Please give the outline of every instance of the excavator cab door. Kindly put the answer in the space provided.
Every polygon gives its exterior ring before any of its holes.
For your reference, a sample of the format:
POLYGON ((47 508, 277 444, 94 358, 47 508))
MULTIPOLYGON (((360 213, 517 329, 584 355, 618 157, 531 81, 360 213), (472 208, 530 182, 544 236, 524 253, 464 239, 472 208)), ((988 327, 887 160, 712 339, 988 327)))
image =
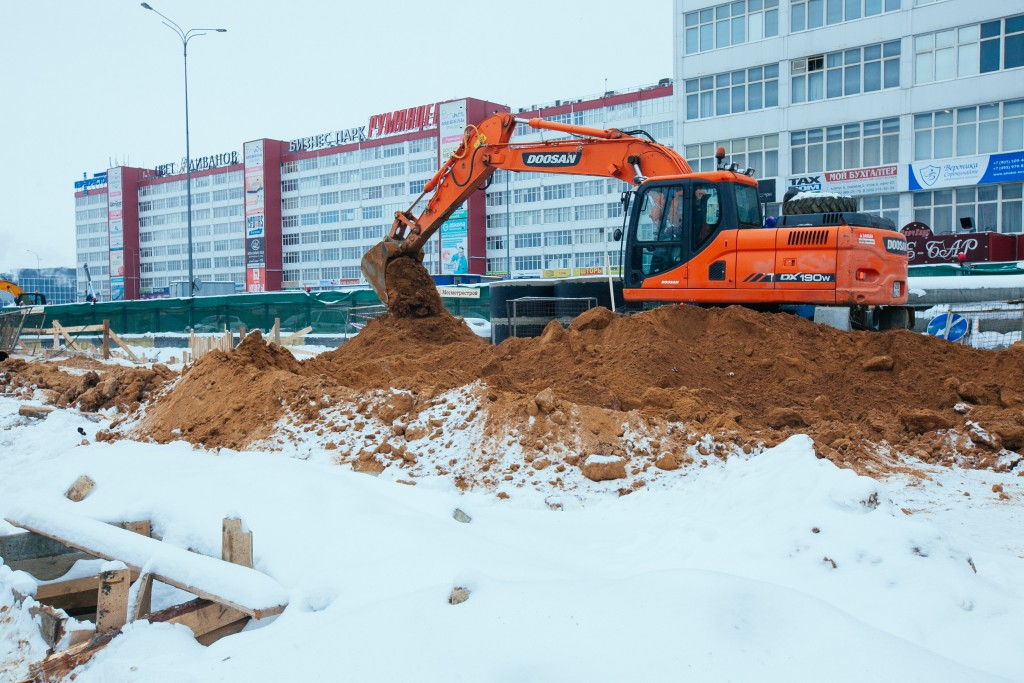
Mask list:
POLYGON ((685 264, 690 258, 693 246, 688 236, 692 234, 692 218, 694 203, 694 183, 690 181, 660 183, 639 189, 628 226, 623 268, 625 288, 685 288, 687 278, 685 264))

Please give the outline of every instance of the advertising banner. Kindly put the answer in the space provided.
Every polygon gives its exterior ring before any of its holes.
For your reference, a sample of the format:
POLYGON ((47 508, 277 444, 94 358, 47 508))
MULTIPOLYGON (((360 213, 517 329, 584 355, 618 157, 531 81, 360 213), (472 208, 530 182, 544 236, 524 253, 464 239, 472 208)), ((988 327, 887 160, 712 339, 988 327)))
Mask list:
POLYGON ((900 191, 900 176, 899 167, 895 164, 876 167, 812 173, 787 179, 787 187, 805 191, 830 192, 846 196, 860 196, 895 193, 900 191))
POLYGON ((439 140, 439 159, 442 164, 446 161, 462 142, 462 137, 467 123, 466 100, 442 103, 439 107, 440 111, 438 128, 439 140))
POLYGON ((246 292, 264 292, 266 285, 265 195, 264 156, 264 141, 258 140, 245 143, 243 153, 244 160, 246 248, 246 292))
POLYGON ((913 163, 909 165, 909 189, 913 191, 984 184, 1014 182, 1024 180, 1024 151, 965 157, 960 157, 955 159, 913 163))
POLYGON ((246 268, 246 292, 265 292, 265 268, 246 268))
POLYGON ((109 169, 107 176, 108 184, 107 202, 108 206, 108 233, 109 255, 109 270, 111 286, 111 301, 125 300, 124 276, 123 203, 122 189, 122 168, 109 169))
POLYGON ((463 208, 455 211, 449 219, 441 226, 440 233, 441 258, 442 274, 464 274, 469 272, 468 249, 468 212, 463 208))
POLYGON ((247 239, 246 250, 246 268, 264 268, 266 264, 266 258, 265 237, 254 237, 247 239))

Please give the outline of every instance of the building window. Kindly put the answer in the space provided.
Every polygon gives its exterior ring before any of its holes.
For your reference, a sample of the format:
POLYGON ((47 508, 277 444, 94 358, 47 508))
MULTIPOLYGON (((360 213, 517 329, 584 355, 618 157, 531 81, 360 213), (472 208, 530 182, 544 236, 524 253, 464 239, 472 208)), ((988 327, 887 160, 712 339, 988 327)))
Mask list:
POLYGON ((902 0, 792 0, 790 10, 791 33, 819 28, 825 25, 831 25, 900 10, 902 0))
POLYGON ((314 156, 315 157, 310 157, 299 160, 298 164, 300 172, 301 171, 318 169, 318 158, 314 156))
POLYGON ((601 219, 605 217, 605 204, 590 204, 588 205, 579 205, 574 207, 574 217, 576 221, 585 220, 601 219))
POLYGON ((672 121, 666 121, 662 122, 649 124, 644 124, 643 129, 652 137, 656 139, 672 139, 674 132, 674 125, 672 121))
POLYGON ((320 259, 320 250, 306 250, 300 252, 300 258, 301 262, 306 263, 318 262, 320 259))
POLYGON ((487 273, 506 273, 507 263, 506 257, 488 257, 486 260, 486 269, 487 273))
POLYGON ((409 190, 409 194, 420 194, 423 190, 427 181, 425 180, 420 180, 418 181, 410 181, 408 185, 409 190))
POLYGON ((984 185, 913 193, 913 220, 925 223, 937 234, 955 232, 959 227, 961 218, 969 217, 978 231, 997 231, 1005 233, 1022 233, 1022 195, 1024 191, 1024 182, 1000 185, 984 185))
POLYGON ((486 216, 486 229, 499 228, 504 228, 508 226, 507 214, 503 213, 496 214, 490 214, 486 216))
POLYGON ((727 161, 736 163, 742 168, 754 168, 758 178, 769 178, 778 176, 779 134, 772 134, 729 140, 689 145, 685 146, 685 156, 692 169, 697 172, 709 172, 715 170, 717 162, 714 155, 718 146, 725 147, 727 161))
POLYGON ((889 194, 885 195, 863 196, 859 198, 860 208, 862 212, 874 214, 890 220, 898 227, 899 225, 899 194, 889 194))
POLYGON ((321 205, 330 204, 334 204, 339 203, 340 199, 340 193, 336 191, 332 192, 322 193, 319 196, 319 201, 321 205))
POLYGON ((567 223, 571 221, 573 216, 573 207, 569 206, 563 206, 544 210, 543 215, 543 223, 549 224, 567 223))
POLYGON ((543 197, 545 201, 554 200, 567 199, 572 197, 572 183, 564 183, 566 184, 561 184, 546 186, 543 189, 543 197))
POLYGON ((282 245, 289 246, 296 245, 300 244, 300 236, 297 234, 287 234, 282 236, 282 245))
POLYGON ((514 258, 517 271, 541 270, 542 257, 539 254, 534 256, 518 256, 514 258))
POLYGON ((300 259, 300 255, 299 252, 283 252, 282 259, 284 264, 292 264, 299 263, 300 259))
POLYGON ((382 218, 383 214, 381 206, 371 206, 369 207, 362 207, 362 219, 365 220, 382 218))
POLYGON ((281 173, 283 174, 296 173, 298 170, 298 161, 288 161, 281 164, 281 173))
POLYGON ((504 236, 498 235, 500 236, 490 236, 486 237, 486 250, 490 251, 493 250, 500 250, 504 249, 506 244, 504 236))
POLYGON ((434 157, 429 157, 424 159, 414 160, 409 161, 408 166, 408 170, 410 174, 419 173, 433 173, 437 168, 437 161, 434 157))
POLYGON ((946 80, 1024 66, 1024 14, 1012 17, 914 36, 914 79, 917 84, 946 80))
POLYGON ((293 227, 297 227, 299 224, 299 217, 296 215, 287 215, 282 217, 282 227, 286 228, 293 227))
POLYGON ((530 188, 513 189, 514 201, 517 203, 527 203, 540 201, 542 197, 542 187, 530 187, 530 188))
POLYGON ((572 267, 572 255, 568 253, 563 253, 561 254, 550 254, 544 256, 544 269, 566 269, 572 267))
POLYGON ((383 167, 383 177, 395 177, 405 175, 405 166, 404 162, 385 164, 383 167))
POLYGON ((361 199, 364 200, 378 199, 382 198, 382 188, 379 184, 374 186, 364 187, 361 192, 361 199))
POLYGON ((914 148, 913 153, 915 161, 985 154, 1001 151, 1018 151, 1024 149, 1024 99, 1000 103, 994 103, 916 114, 914 118, 914 148))
POLYGON ((319 224, 319 213, 308 213, 300 215, 300 225, 304 226, 308 226, 315 225, 319 224))
POLYGON ((488 207, 503 206, 509 203, 509 192, 504 190, 500 191, 488 191, 485 200, 485 205, 488 207))
POLYGON ((410 154, 431 151, 436 151, 436 138, 433 136, 408 141, 410 154))
POLYGON ((513 217, 514 225, 517 227, 521 226, 538 225, 542 223, 543 212, 539 210, 533 210, 531 211, 526 211, 514 212, 513 217))
POLYGON ((778 106, 778 85, 779 67, 776 63, 737 71, 690 79, 685 82, 687 119, 698 119, 764 109, 778 106))
POLYGON ((545 247, 571 245, 572 243, 572 230, 558 230, 544 233, 544 243, 545 247))
POLYGON ((898 162, 899 118, 885 119, 791 132, 791 172, 795 174, 802 173, 869 167, 885 164, 894 164, 898 162))
POLYGON ((406 187, 405 183, 398 182, 400 183, 394 183, 383 185, 383 197, 393 197, 404 196, 406 193, 405 189, 406 187))
POLYGON ((792 104, 845 96, 891 88, 899 87, 900 41, 891 41, 883 44, 878 44, 794 60, 791 64, 792 82, 792 104))
POLYGON ((326 224, 335 223, 340 221, 340 210, 334 210, 332 211, 321 212, 319 216, 319 220, 320 224, 326 224))
POLYGON ((535 233, 523 233, 514 235, 514 247, 518 249, 538 247, 542 246, 542 233, 537 232, 535 233))
POLYGON ((579 198, 599 195, 604 193, 604 180, 589 180, 575 183, 575 196, 579 198))
POLYGON ((685 33, 685 54, 692 54, 760 40, 778 35, 778 0, 741 0, 684 14, 685 33))
POLYGON ((360 176, 361 180, 367 180, 378 179, 382 177, 382 170, 380 166, 373 166, 369 167, 362 167, 360 170, 360 176))

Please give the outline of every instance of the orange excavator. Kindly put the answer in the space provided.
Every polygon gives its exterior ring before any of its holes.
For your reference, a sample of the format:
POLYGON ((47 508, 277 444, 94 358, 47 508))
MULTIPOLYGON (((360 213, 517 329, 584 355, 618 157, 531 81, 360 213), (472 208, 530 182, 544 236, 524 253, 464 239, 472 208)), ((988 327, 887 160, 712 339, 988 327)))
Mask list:
POLYGON ((483 187, 495 170, 598 176, 621 179, 638 187, 624 195, 624 230, 615 230, 616 241, 625 236, 622 258, 623 294, 625 301, 764 306, 800 304, 849 308, 854 327, 909 328, 913 311, 907 306, 908 243, 889 220, 855 211, 781 216, 776 227, 764 228, 754 171, 724 163, 724 149, 718 148, 716 171, 696 173, 673 149, 653 142, 643 131, 604 130, 538 119, 520 120, 500 112, 466 128, 461 145, 428 182, 408 211, 397 212, 389 236, 362 256, 361 271, 383 301, 387 304, 386 265, 396 258, 423 259, 423 245, 470 195, 483 187), (517 124, 569 136, 551 141, 516 143, 510 140, 517 124), (416 207, 429 195, 424 208, 416 214, 416 207))

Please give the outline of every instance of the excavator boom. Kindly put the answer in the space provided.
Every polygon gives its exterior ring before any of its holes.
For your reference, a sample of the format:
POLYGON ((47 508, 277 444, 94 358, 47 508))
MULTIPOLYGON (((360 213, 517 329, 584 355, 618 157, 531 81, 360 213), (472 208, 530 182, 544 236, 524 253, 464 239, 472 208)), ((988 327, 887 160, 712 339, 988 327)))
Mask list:
POLYGON ((386 280, 388 263, 402 256, 422 259, 422 249, 426 242, 467 198, 483 186, 497 169, 518 172, 538 171, 548 173, 597 176, 615 178, 637 185, 650 176, 676 176, 692 173, 689 165, 673 149, 615 129, 600 129, 552 122, 537 118, 528 120, 517 119, 506 113, 499 113, 466 128, 461 145, 426 184, 422 193, 407 211, 397 212, 388 236, 363 255, 360 270, 383 302, 388 303, 386 280), (528 143, 510 142, 517 123, 524 123, 535 129, 570 134, 572 138, 528 143), (417 214, 416 209, 428 194, 425 207, 417 214))

